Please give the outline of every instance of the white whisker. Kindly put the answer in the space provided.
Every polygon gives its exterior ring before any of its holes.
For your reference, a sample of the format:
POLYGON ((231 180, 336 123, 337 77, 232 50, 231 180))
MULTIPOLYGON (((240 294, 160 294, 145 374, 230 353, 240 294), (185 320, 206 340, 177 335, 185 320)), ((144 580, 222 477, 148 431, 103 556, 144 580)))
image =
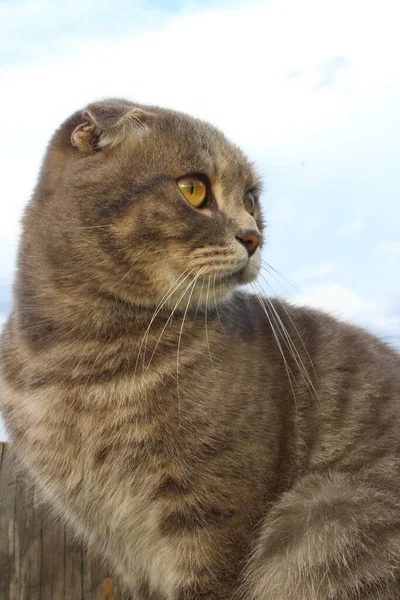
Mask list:
MULTIPOLYGON (((272 275, 271 271, 272 271, 278 276, 282 278, 289 286, 293 288, 297 291, 299 292, 300 291, 298 287, 292 282, 285 277, 282 273, 273 267, 266 261, 263 259, 261 262, 264 266, 270 273, 272 275)), ((277 279, 275 277, 275 280, 279 283, 277 279)))
POLYGON ((174 314, 177 308, 186 294, 190 288, 192 284, 196 282, 198 277, 196 279, 188 284, 185 288, 184 292, 180 296, 178 300, 172 310, 162 330, 154 348, 151 355, 147 366, 145 372, 146 374, 149 369, 153 358, 164 333, 174 314))
POLYGON ((202 272, 202 270, 200 270, 196 277, 191 285, 192 285, 192 289, 191 289, 186 307, 183 317, 181 326, 179 334, 177 350, 176 376, 177 384, 178 409, 178 413, 180 416, 180 399, 179 376, 179 362, 181 341, 183 329, 186 317, 192 296, 198 279, 202 272))
POLYGON ((267 301, 275 316, 275 322, 280 330, 282 334, 284 342, 292 356, 295 362, 305 384, 307 388, 314 396, 319 401, 318 395, 313 384, 305 366, 299 353, 291 337, 274 306, 270 299, 266 296, 266 301, 267 301))
POLYGON ((297 407, 297 400, 292 381, 293 374, 288 364, 280 342, 269 314, 266 306, 264 302, 264 299, 260 292, 258 291, 252 282, 251 285, 255 293, 260 305, 264 312, 266 316, 271 327, 271 329, 281 355, 283 359, 285 368, 287 373, 289 382, 293 396, 296 407, 297 407))
POLYGON ((205 321, 206 337, 209 354, 210 360, 211 365, 213 366, 213 362, 210 347, 209 335, 208 330, 208 312, 207 314, 208 308, 209 292, 211 277, 211 275, 209 275, 207 290, 206 302, 205 307, 205 321))
MULTIPOLYGON (((194 267, 188 274, 187 269, 180 275, 170 287, 161 299, 155 310, 143 337, 140 345, 138 351, 135 368, 134 377, 136 376, 137 368, 142 348, 149 333, 151 326, 155 319, 166 303, 169 299, 175 292, 192 273, 194 271, 194 267)), ((143 367, 144 365, 144 355, 143 357, 143 367)), ((144 354, 145 356, 145 349, 144 354)))
POLYGON ((219 311, 217 303, 215 289, 216 291, 216 273, 214 273, 213 290, 214 303, 216 311, 217 317, 222 328, 225 334, 226 335, 227 335, 224 327, 221 320, 219 311))
MULTIPOLYGON (((291 324, 294 328, 297 334, 305 352, 315 375, 316 375, 316 371, 313 362, 307 349, 303 339, 294 322, 290 315, 289 311, 286 308, 283 302, 277 297, 277 300, 284 311, 291 324)), ((271 288, 272 292, 273 290, 266 278, 261 274, 262 279, 266 282, 265 283, 271 288)))

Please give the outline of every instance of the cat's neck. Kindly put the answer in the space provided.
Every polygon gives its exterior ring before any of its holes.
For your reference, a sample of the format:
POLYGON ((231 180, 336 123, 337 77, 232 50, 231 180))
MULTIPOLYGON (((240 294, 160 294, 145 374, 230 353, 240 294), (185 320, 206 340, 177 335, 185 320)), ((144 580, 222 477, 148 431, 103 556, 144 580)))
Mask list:
POLYGON ((15 313, 20 332, 33 349, 42 350, 48 345, 89 340, 107 343, 128 340, 132 350, 142 344, 145 337, 148 348, 155 344, 160 336, 164 340, 176 338, 180 335, 183 322, 186 330, 201 321, 204 325, 204 312, 207 311, 207 322, 209 329, 217 318, 217 308, 215 303, 206 307, 197 305, 181 307, 169 307, 160 300, 153 303, 145 303, 132 302, 106 290, 92 287, 84 282, 81 287, 67 288, 53 285, 32 286, 32 293, 17 295, 15 313), (36 293, 41 293, 42 303, 37 302, 36 293))

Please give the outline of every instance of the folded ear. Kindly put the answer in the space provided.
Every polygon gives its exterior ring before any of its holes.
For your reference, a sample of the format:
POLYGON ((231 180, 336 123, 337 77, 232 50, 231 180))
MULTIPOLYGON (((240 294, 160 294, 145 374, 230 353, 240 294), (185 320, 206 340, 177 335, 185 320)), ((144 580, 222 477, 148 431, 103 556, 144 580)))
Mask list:
POLYGON ((89 105, 82 113, 82 123, 77 126, 72 133, 71 138, 72 144, 82 151, 88 153, 92 153, 101 149, 113 147, 119 144, 131 133, 143 134, 149 128, 149 124, 155 115, 135 106, 127 101, 119 100, 108 100, 89 105))

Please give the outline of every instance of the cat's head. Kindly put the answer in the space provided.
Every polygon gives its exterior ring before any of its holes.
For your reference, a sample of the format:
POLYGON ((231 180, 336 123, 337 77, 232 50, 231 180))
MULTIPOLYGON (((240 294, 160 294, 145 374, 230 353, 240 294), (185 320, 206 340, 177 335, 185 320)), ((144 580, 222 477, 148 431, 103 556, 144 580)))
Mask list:
POLYGON ((167 297, 167 305, 200 305, 222 298, 237 286, 255 280, 259 271, 263 228, 259 202, 260 181, 252 165, 238 148, 227 140, 223 134, 211 125, 183 114, 155 107, 140 106, 124 100, 108 100, 93 104, 69 118, 56 133, 49 147, 34 200, 36 219, 42 219, 42 229, 46 229, 43 250, 58 276, 81 281, 139 304, 155 305, 167 297))

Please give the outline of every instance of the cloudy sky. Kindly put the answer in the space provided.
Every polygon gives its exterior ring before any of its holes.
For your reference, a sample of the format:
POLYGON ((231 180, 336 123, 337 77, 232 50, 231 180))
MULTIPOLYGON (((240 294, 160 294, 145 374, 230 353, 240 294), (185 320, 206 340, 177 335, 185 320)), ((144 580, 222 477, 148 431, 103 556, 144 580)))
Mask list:
POLYGON ((62 3, 51 0, 0 0, 0 103, 2 194, 0 205, 0 323, 10 308, 10 290, 21 212, 30 195, 45 146, 55 127, 70 113, 96 99, 109 96, 123 96, 141 102, 168 106, 213 121, 254 158, 266 182, 263 204, 270 230, 263 257, 286 278, 269 281, 275 293, 326 309, 342 317, 361 324, 400 347, 400 83, 398 17, 398 0, 339 0, 199 1, 71 0, 62 3))

